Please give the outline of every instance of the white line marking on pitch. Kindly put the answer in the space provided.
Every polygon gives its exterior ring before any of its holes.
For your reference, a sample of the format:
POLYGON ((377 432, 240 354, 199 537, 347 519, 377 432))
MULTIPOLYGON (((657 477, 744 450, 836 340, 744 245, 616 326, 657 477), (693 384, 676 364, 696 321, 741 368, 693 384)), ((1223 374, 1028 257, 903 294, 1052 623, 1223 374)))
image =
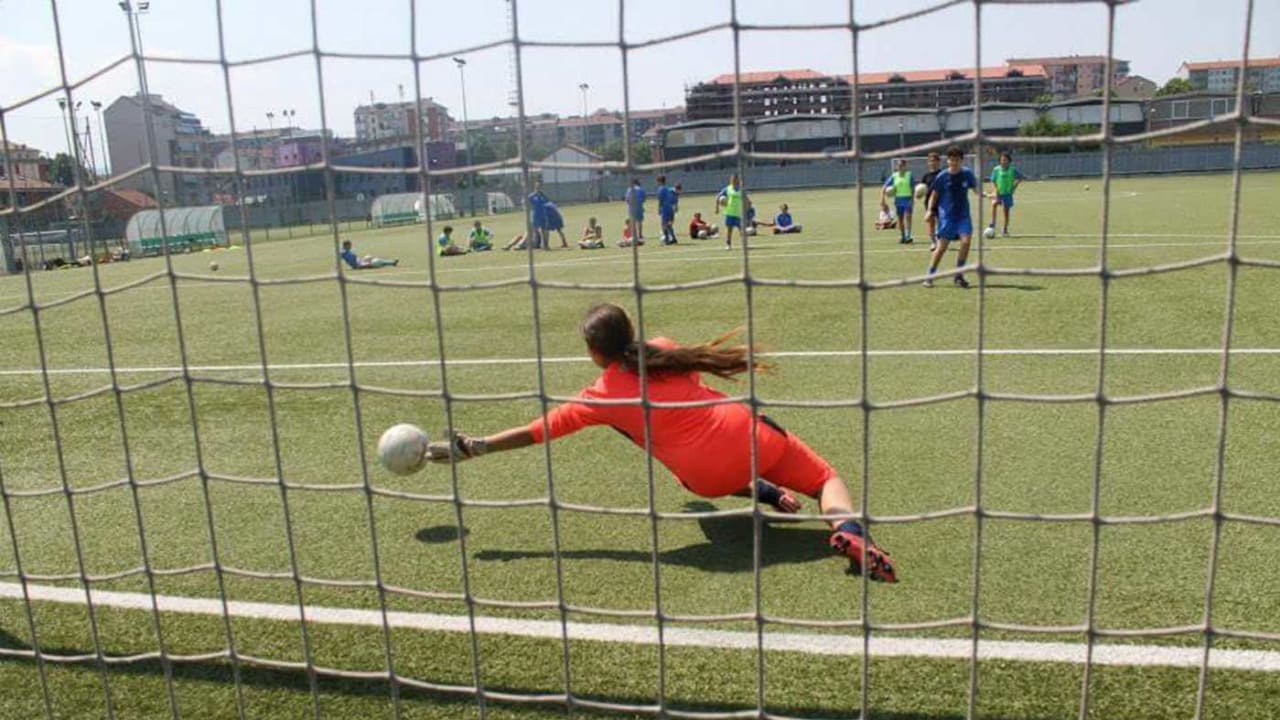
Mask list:
MULTIPOLYGON (((1226 235, 1143 233, 1109 233, 1108 238, 1172 238, 1217 240, 1213 242, 1124 243, 1109 242, 1108 249, 1160 249, 1186 247, 1226 247, 1226 235)), ((724 254, 718 241, 713 239, 697 245, 685 245, 683 252, 665 257, 656 257, 647 253, 642 255, 641 265, 687 264, 691 255, 697 255, 699 262, 742 262, 740 253, 724 254)), ((985 252, 1022 250, 1031 251, 1098 250, 1101 242, 1082 244, 1049 244, 1052 239, 1101 239, 1098 233, 1055 233, 1042 244, 1006 244, 1009 240, 985 242, 985 252)), ((582 256, 566 260, 539 260, 534 264, 538 269, 568 267, 610 265, 631 265, 632 259, 629 252, 622 258, 613 254, 582 256)), ((466 266, 438 263, 436 275, 446 275, 495 271, 527 270, 527 264, 466 266)), ((859 250, 855 248, 826 252, 762 252, 752 255, 756 260, 796 258, 813 258, 856 255, 859 250)), ((1237 245, 1280 245, 1280 235, 1237 235, 1237 245)), ((806 239, 804 248, 853 243, 855 238, 806 239)), ((403 277, 430 274, 426 268, 382 271, 378 276, 403 277)), ((199 288, 223 288, 226 284, 183 281, 180 286, 183 292, 199 288)), ((868 254, 909 253, 894 242, 893 247, 869 247, 864 250, 868 254)), ((170 291, 170 286, 162 279, 132 290, 137 291, 170 291)), ((29 300, 26 293, 0 295, 0 302, 29 300)), ((50 302, 91 288, 87 286, 79 290, 38 299, 42 302, 50 302)), ((769 242, 758 246, 762 248, 780 247, 769 242)), ((866 235, 867 242, 874 242, 878 236, 866 235)))
MULTIPOLYGON (((1174 667, 1192 668, 1201 666, 1202 648, 1122 644, 1096 644, 1092 662, 1101 665, 1174 667)), ((982 640, 979 645, 978 658, 1030 662, 1085 663, 1086 645, 1075 643, 982 640)), ((763 638, 766 650, 855 657, 863 655, 862 636, 768 631, 763 638)), ((970 639, 871 637, 869 650, 872 656, 968 659, 971 655, 970 639)), ((755 632, 669 627, 664 628, 664 645, 753 651, 758 646, 755 632)), ((659 643, 656 627, 605 623, 568 622, 567 629, 570 640, 655 645, 659 643)), ((476 616, 476 633, 558 640, 563 636, 559 620, 527 620, 476 616)), ((386 620, 391 627, 435 632, 470 633, 468 617, 461 615, 389 611, 386 620)), ((1216 669, 1280 672, 1280 652, 1211 649, 1209 665, 1216 669)), ((377 610, 306 606, 305 619, 313 623, 382 627, 382 613, 377 610)), ((229 601, 227 611, 230 617, 299 622, 298 605, 239 601, 229 601)), ((221 600, 158 595, 153 600, 161 612, 222 616, 221 600)), ((148 594, 93 590, 94 605, 133 610, 152 610, 153 597, 148 594)), ((30 585, 26 588, 33 600, 82 605, 86 601, 83 589, 30 585)), ((0 583, 0 597, 22 600, 22 586, 16 583, 0 583)))
MULTIPOLYGON (((983 350, 983 356, 1004 357, 1034 356, 1091 357, 1098 354, 1098 348, 1004 348, 988 348, 983 350)), ((1108 356, 1221 356, 1222 348, 1107 348, 1108 356)), ((868 350, 868 357, 894 357, 975 356, 978 352, 974 349, 868 350)), ((786 351, 760 353, 760 357, 803 359, 808 358, 851 358, 860 356, 860 352, 852 350, 786 351)), ((430 368, 438 365, 440 361, 431 359, 408 360, 358 361, 350 364, 357 369, 380 368, 430 368)), ((536 364, 537 358, 532 357, 510 358, 468 358, 447 360, 447 366, 480 366, 536 364)), ((268 364, 268 371, 347 369, 348 364, 344 362, 268 364)), ((192 373, 242 372, 262 370, 261 364, 229 364, 225 365, 193 365, 188 368, 192 373)), ((122 374, 164 373, 181 373, 182 366, 168 366, 149 366, 117 367, 116 372, 122 374)), ((81 368, 49 368, 49 375, 105 374, 111 371, 106 367, 85 367, 81 368)), ((1280 355, 1280 348, 1231 348, 1231 355, 1280 355)), ((541 359, 545 364, 585 363, 590 361, 589 356, 549 356, 541 359)), ((17 376, 40 375, 42 371, 38 368, 0 370, 0 376, 17 376)))

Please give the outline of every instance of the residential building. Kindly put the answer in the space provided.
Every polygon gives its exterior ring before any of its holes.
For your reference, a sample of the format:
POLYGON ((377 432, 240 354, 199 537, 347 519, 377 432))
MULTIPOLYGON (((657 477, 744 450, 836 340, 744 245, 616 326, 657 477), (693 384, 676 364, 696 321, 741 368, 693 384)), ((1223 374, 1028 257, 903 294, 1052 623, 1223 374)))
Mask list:
MULTIPOLYGON (((744 73, 740 76, 739 90, 742 118, 747 119, 793 115, 845 115, 852 111, 853 75, 833 76, 806 69, 744 73)), ((862 112, 894 108, 929 108, 962 106, 973 103, 975 74, 971 68, 944 68, 924 70, 860 73, 857 78, 858 94, 857 109, 862 112)), ((982 68, 982 102, 1031 102, 1047 93, 1047 78, 1042 68, 1026 65, 982 68)), ((731 119, 734 115, 734 74, 725 74, 686 90, 687 117, 691 121, 706 119, 731 119)))
MULTIPOLYGON (((1231 61, 1197 62, 1184 62, 1177 72, 1178 77, 1188 80, 1195 91, 1235 93, 1241 63, 1237 60, 1231 61)), ((1246 80, 1246 92, 1271 93, 1280 91, 1280 57, 1249 59, 1246 80)))
MULTIPOLYGON (((42 158, 40 150, 0 138, 0 179, 8 176, 8 168, 12 164, 15 178, 49 181, 49 159, 42 158)), ((3 185, 0 185, 0 192, 4 191, 3 185)))
MULTIPOLYGON (((817 72, 811 68, 743 73, 736 78, 742 118, 751 118, 797 114, 846 114, 850 108, 850 93, 847 79, 817 72)), ((735 74, 727 73, 686 89, 687 120, 691 121, 734 118, 734 102, 735 74)))
POLYGON ((1140 75, 1130 75, 1113 82, 1112 90, 1115 98, 1130 100, 1143 100, 1152 98, 1159 86, 1153 81, 1140 75))
MULTIPOLYGON (((1006 60, 1006 65, 1012 67, 1030 66, 1042 70, 1046 75, 1048 82, 1047 92, 1057 99, 1062 99, 1089 95, 1105 87, 1107 57, 1094 55, 1083 56, 1072 55, 1070 56, 1031 58, 1015 58, 1006 60)), ((1113 82, 1129 75, 1130 61, 1112 58, 1112 68, 1113 82)))
MULTIPOLYGON (((860 112, 906 108, 944 108, 971 105, 974 100, 975 73, 972 68, 952 68, 909 71, 864 73, 858 75, 858 108, 860 112)), ((1032 103, 1048 93, 1048 79, 1043 69, 1033 65, 988 67, 981 69, 981 99, 983 103, 1032 103)), ((852 85, 853 76, 845 76, 846 82, 852 85)))
POLYGON ((584 117, 578 116, 559 119, 560 141, 584 148, 600 149, 612 143, 621 141, 624 135, 624 124, 619 114, 603 111, 584 117))
POLYGON ((416 137, 416 127, 421 121, 423 138, 427 141, 439 141, 443 139, 452 121, 445 106, 429 98, 424 98, 417 104, 411 101, 392 103, 377 102, 357 107, 354 112, 356 140, 365 141, 393 138, 408 139, 416 137))
MULTIPOLYGON (((103 115, 113 173, 118 175, 152 162, 143 115, 144 106, 149 107, 157 153, 153 165, 181 168, 214 168, 217 145, 209 131, 203 127, 199 118, 165 101, 161 95, 153 94, 145 99, 139 95, 119 97, 104 110, 103 115)), ((215 177, 177 172, 161 172, 161 191, 167 204, 186 206, 207 204, 211 200, 216 183, 215 177)), ((150 173, 141 173, 124 181, 124 186, 151 192, 153 188, 150 173)))

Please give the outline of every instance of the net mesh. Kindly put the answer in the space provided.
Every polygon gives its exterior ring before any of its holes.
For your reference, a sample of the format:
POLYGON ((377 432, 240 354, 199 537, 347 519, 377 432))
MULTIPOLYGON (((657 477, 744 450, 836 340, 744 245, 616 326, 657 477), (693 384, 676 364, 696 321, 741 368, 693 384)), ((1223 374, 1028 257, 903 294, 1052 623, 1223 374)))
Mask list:
MULTIPOLYGON (((750 188, 749 160, 840 159, 856 166, 856 276, 848 281, 772 280, 753 274, 751 246, 740 243, 738 272, 703 282, 654 286, 641 282, 642 253, 631 247, 631 280, 624 283, 567 283, 540 279, 531 243, 527 250, 527 274, 517 284, 528 288, 537 361, 535 392, 494 397, 460 396, 453 391, 441 295, 495 286, 444 283, 437 275, 437 258, 428 252, 427 280, 417 282, 352 276, 341 271, 334 177, 340 172, 416 174, 427 197, 438 179, 483 168, 444 169, 344 167, 325 140, 321 157, 335 265, 328 279, 338 290, 344 340, 343 381, 302 386, 279 380, 269 359, 263 287, 311 280, 263 279, 248 229, 240 232, 248 263, 248 276, 216 279, 249 286, 261 377, 253 381, 216 381, 199 376, 190 361, 179 282, 197 277, 177 271, 165 243, 164 269, 126 286, 106 287, 95 264, 92 289, 54 302, 38 303, 30 266, 25 269, 26 302, 2 312, 30 316, 40 363, 43 397, 5 404, 5 409, 44 406, 52 427, 62 487, 43 491, 13 491, 0 479, 11 545, 31 649, 0 648, 0 655, 35 660, 47 716, 56 716, 49 663, 84 662, 98 667, 106 716, 114 718, 111 666, 148 661, 161 663, 170 713, 179 716, 173 667, 179 663, 223 659, 232 667, 237 715, 246 717, 241 671, 245 665, 306 672, 315 716, 321 716, 319 680, 324 677, 387 681, 398 718, 403 686, 472 697, 483 718, 491 701, 546 704, 677 717, 780 717, 766 708, 766 653, 769 627, 842 628, 862 638, 860 705, 864 718, 871 710, 870 662, 873 633, 955 627, 969 631, 967 717, 976 716, 981 633, 994 630, 1024 633, 1082 633, 1087 639, 1078 715, 1088 717, 1098 639, 1193 633, 1203 638, 1194 715, 1204 715, 1212 648, 1216 637, 1277 641, 1280 635, 1218 627, 1214 621, 1214 594, 1220 539, 1228 522, 1280 527, 1280 519, 1225 512, 1221 505, 1229 409, 1236 398, 1277 401, 1274 397, 1233 388, 1228 384, 1239 268, 1280 266, 1273 261, 1242 258, 1237 249, 1242 146, 1247 128, 1276 123, 1249 115, 1244 83, 1237 84, 1235 110, 1215 119, 1235 126, 1230 218, 1225 250, 1195 259, 1120 270, 1110 263, 1111 162, 1117 147, 1179 132, 1182 128, 1117 137, 1106 122, 1093 135, 1066 139, 989 136, 982 127, 982 79, 975 83, 971 133, 909 149, 916 156, 957 142, 974 146, 1099 144, 1102 151, 1101 241, 1094 266, 1074 269, 999 266, 991 263, 980 239, 969 272, 977 274, 977 327, 972 386, 963 391, 884 402, 870 400, 870 296, 875 292, 921 281, 922 277, 868 280, 862 199, 864 163, 882 168, 894 153, 871 153, 857 147, 834 153, 752 153, 737 132, 732 149, 671 163, 637 164, 629 146, 622 162, 591 165, 635 172, 730 157, 750 188), (450 503, 460 531, 472 503, 463 498, 456 466, 449 467, 451 493, 431 498, 379 487, 371 479, 365 446, 359 442, 360 482, 323 489, 364 496, 374 577, 343 582, 309 577, 300 570, 290 494, 311 487, 285 478, 276 396, 285 389, 348 389, 358 438, 366 437, 361 397, 375 394, 442 400, 450 432, 460 403, 520 397, 536 399, 544 411, 563 399, 548 390, 539 299, 548 288, 623 290, 632 293, 639 334, 645 338, 649 295, 712 286, 741 287, 748 345, 755 346, 757 291, 765 287, 853 288, 859 293, 860 397, 850 400, 769 402, 758 395, 755 374, 750 374, 743 394, 724 400, 764 407, 857 408, 862 413, 860 510, 852 517, 865 525, 913 523, 942 518, 972 518, 975 526, 970 609, 965 616, 912 624, 875 622, 864 577, 859 618, 847 621, 818 621, 770 616, 762 607, 762 526, 770 514, 754 502, 749 510, 716 512, 753 516, 753 607, 746 613, 711 616, 672 615, 664 607, 660 520, 691 516, 657 510, 654 457, 647 457, 648 507, 636 510, 560 501, 549 443, 542 450, 557 596, 517 606, 558 612, 562 691, 535 695, 486 689, 479 640, 483 609, 513 607, 513 602, 482 598, 472 591, 466 532, 458 532, 461 591, 452 593, 394 586, 384 580, 375 498, 394 497, 450 503), (1131 396, 1107 394, 1109 300, 1114 284, 1124 279, 1214 265, 1228 269, 1217 378, 1213 385, 1131 396), (1092 391, 1071 396, 993 392, 986 381, 987 285, 1000 276, 1077 276, 1097 279, 1099 299, 1096 385, 1092 391), (1219 407, 1211 504, 1195 511, 1136 517, 1105 516, 1101 511, 1104 436, 1111 407, 1202 396, 1218 398, 1219 407), (983 504, 985 426, 991 402, 1091 404, 1097 413, 1090 509, 1085 513, 1051 515, 991 509, 983 504), (1097 627, 1095 616, 1102 529, 1111 526, 1167 522, 1196 518, 1209 519, 1213 526, 1202 621, 1186 627, 1129 630, 1097 627), (1091 529, 1086 614, 1078 626, 1052 627, 984 621, 981 602, 983 524, 992 519, 1086 523, 1091 529), (972 503, 928 513, 887 517, 870 514, 873 413, 956 400, 973 400, 976 417, 972 503), (183 384, 197 466, 149 485, 197 477, 203 496, 211 561, 207 565, 159 570, 152 563, 124 403, 127 395, 174 381, 183 384), (238 650, 227 586, 229 577, 287 580, 295 587, 297 618, 316 617, 307 592, 317 586, 366 588, 376 592, 385 668, 380 672, 356 672, 317 664, 307 622, 297 622, 302 662, 250 655, 238 650), (650 611, 628 612, 570 604, 565 593, 561 516, 565 512, 643 516, 648 522, 654 592, 650 611), (353 285, 420 287, 431 292, 440 391, 394 390, 360 382, 349 293, 353 285), (747 621, 755 624, 756 707, 743 711, 691 713, 669 705, 666 640, 674 624, 747 621), (648 704, 608 701, 574 694, 570 615, 648 618, 657 633, 657 693, 648 704), (215 474, 205 466, 195 394, 198 385, 215 382, 247 384, 263 390, 271 423, 275 477, 247 478, 215 474), (465 608, 470 648, 470 685, 448 685, 398 673, 389 598, 393 596, 460 601, 465 608), (167 283, 177 330, 178 368, 163 377, 131 385, 123 382, 113 349, 108 297, 156 278, 167 283), (264 574, 223 564, 209 493, 218 482, 274 487, 282 510, 290 566, 282 572, 264 574), (70 397, 55 394, 46 347, 48 310, 75 301, 96 302, 106 340, 108 384, 70 397), (67 405, 96 396, 112 397, 127 466, 125 479, 91 488, 71 487, 58 422, 67 405), (120 486, 129 488, 143 566, 107 578, 88 573, 78 524, 76 496, 120 486), (179 655, 168 649, 156 583, 158 576, 212 570, 225 649, 208 655, 179 655), (63 576, 37 576, 26 573, 12 508, 14 497, 61 495, 69 517, 77 570, 63 576), (98 585, 128 575, 146 579, 155 650, 128 656, 113 654, 99 633, 98 585), (41 582, 74 582, 88 611, 92 652, 73 656, 43 649, 36 614, 41 582)), ((625 0, 619 0, 617 36, 608 42, 532 42, 520 35, 518 0, 510 0, 510 37, 503 42, 438 52, 420 50, 416 36, 409 56, 326 52, 319 47, 316 2, 310 5, 311 47, 304 51, 232 63, 227 57, 222 2, 216 2, 219 58, 215 61, 164 59, 168 62, 211 64, 221 70, 233 143, 241 142, 243 129, 235 127, 231 69, 303 56, 314 60, 321 122, 327 139, 330 125, 325 102, 325 59, 362 57, 401 60, 414 67, 414 97, 421 103, 423 62, 503 46, 513 50, 518 157, 482 167, 518 167, 525 195, 531 190, 530 172, 542 167, 528 157, 522 62, 527 47, 616 48, 621 55, 624 124, 631 120, 629 56, 638 49, 720 31, 733 33, 734 124, 741 128, 742 35, 750 31, 844 31, 852 39, 853 97, 858 98, 859 43, 867 32, 961 5, 973 6, 974 68, 982 68, 982 16, 987 2, 952 0, 870 24, 855 23, 853 1, 844 24, 743 24, 732 0, 730 21, 639 43, 627 43, 625 0)), ((131 53, 78 82, 68 77, 57 0, 51 0, 62 83, 0 110, 0 136, 5 136, 5 116, 51 95, 72 103, 84 84, 125 62, 134 65, 144 101, 149 97, 144 54, 130 23, 131 53)), ((6 167, 10 209, 3 211, 23 244, 23 218, 70 196, 87 203, 89 194, 121 182, 121 176, 96 185, 85 177, 77 144, 77 186, 55 198, 18 208, 14 169, 6 167)), ((157 191, 167 173, 216 175, 230 180, 241 198, 249 175, 235 152, 236 167, 222 171, 146 165, 128 174, 146 173, 157 191)), ((1117 1, 1106 3, 1107 67, 1102 117, 1110 117, 1117 1)), ((671 406, 648 399, 643 353, 640 372, 646 429, 653 409, 671 406)), ((1248 3, 1240 64, 1248 63, 1254 4, 1248 3)), ((150 157, 158 157, 149 108, 143 112, 150 157)), ((160 235, 171 238, 163 193, 158 192, 160 235)), ((410 1, 408 27, 416 27, 422 3, 410 1)), ((259 175, 305 172, 297 168, 253 172, 259 175)), ((982 177, 983 152, 975 154, 976 174, 982 177)), ((434 236, 432 213, 426 213, 427 236, 434 236)), ((853 138, 859 137, 857 112, 851 118, 853 138)), ((487 500, 487 507, 517 506, 487 500)), ((82 230, 93 240, 87 217, 82 230)))

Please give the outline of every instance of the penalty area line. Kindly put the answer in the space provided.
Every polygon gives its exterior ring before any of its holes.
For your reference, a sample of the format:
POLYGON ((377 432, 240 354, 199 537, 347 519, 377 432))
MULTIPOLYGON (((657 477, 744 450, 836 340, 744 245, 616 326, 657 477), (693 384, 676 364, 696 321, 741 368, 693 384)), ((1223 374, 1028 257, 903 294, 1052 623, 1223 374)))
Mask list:
MULTIPOLYGON (((1126 644, 1094 644, 1092 662, 1097 665, 1196 668, 1203 662, 1203 648, 1126 644)), ((1086 663, 1088 647, 1078 643, 980 640, 976 656, 982 660, 1080 664, 1086 663)), ((222 617, 223 611, 221 600, 125 592, 92 590, 95 606, 148 611, 155 605, 161 612, 222 617)), ((972 640, 899 637, 870 637, 870 656, 968 660, 972 655, 972 640)), ((763 637, 765 650, 854 657, 863 656, 864 648, 861 634, 838 635, 789 632, 766 632, 763 637)), ((758 649, 756 632, 666 627, 661 642, 666 646, 749 651, 758 649)), ((647 645, 660 644, 656 627, 602 623, 569 622, 564 626, 570 640, 647 645)), ((554 620, 532 620, 475 616, 475 631, 479 634, 562 640, 562 624, 554 620)), ((1280 671, 1280 652, 1211 648, 1208 661, 1210 668, 1275 673, 1280 671)), ((465 615, 388 611, 385 620, 391 627, 431 632, 470 633, 470 621, 465 615)), ((382 628, 384 618, 379 610, 307 606, 303 610, 307 622, 382 628)), ((234 618, 297 622, 301 619, 298 605, 228 600, 226 613, 234 618)), ((27 592, 33 601, 83 605, 87 596, 82 588, 27 585, 27 592)), ((24 592, 20 583, 0 583, 0 598, 21 600, 24 592)))
MULTIPOLYGON (((1092 357, 1098 355, 1098 348, 984 348, 983 357, 1092 357)), ((1221 356, 1223 348, 1137 348, 1107 347, 1107 356, 1221 356)), ((867 351, 868 357, 957 357, 976 356, 978 351, 974 349, 888 349, 867 351)), ((780 351, 758 353, 759 357, 803 359, 810 358, 857 358, 861 353, 855 350, 814 350, 810 351, 780 351)), ((407 359, 403 360, 357 361, 350 364, 356 369, 399 368, 432 368, 440 363, 436 359, 407 359)), ((447 360, 447 366, 525 365, 538 363, 537 357, 507 357, 503 358, 464 358, 447 360)), ((267 364, 268 372, 347 369, 347 362, 328 362, 267 364)), ((190 373, 206 373, 262 371, 262 364, 191 365, 186 368, 190 373)), ((116 367, 115 372, 120 374, 181 373, 185 369, 180 365, 116 367)), ((86 375, 111 373, 108 367, 48 368, 48 375, 86 375)), ((1229 348, 1230 355, 1280 355, 1280 347, 1229 348)), ((541 361, 547 364, 585 363, 590 361, 589 356, 546 356, 541 361)), ((43 374, 40 368, 0 369, 0 376, 30 376, 43 374)))

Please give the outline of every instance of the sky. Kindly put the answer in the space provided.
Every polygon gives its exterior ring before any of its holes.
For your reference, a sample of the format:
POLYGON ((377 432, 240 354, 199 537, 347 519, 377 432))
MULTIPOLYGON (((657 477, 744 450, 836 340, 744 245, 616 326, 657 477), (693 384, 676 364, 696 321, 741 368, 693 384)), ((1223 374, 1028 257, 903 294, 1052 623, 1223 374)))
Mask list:
MULTIPOLYGON (((461 118, 463 78, 451 57, 465 58, 466 115, 472 119, 514 114, 515 58, 510 44, 476 50, 511 38, 508 0, 313 0, 298 0, 151 0, 149 12, 139 17, 149 88, 180 108, 196 114, 214 132, 228 132, 233 117, 239 131, 278 125, 285 110, 296 112, 293 125, 313 129, 323 124, 342 136, 354 135, 353 109, 361 103, 414 98, 416 86, 461 118), (404 56, 391 59, 325 57, 317 63, 316 46, 326 53, 404 56), (298 51, 300 56, 244 64, 298 51), (421 56, 416 79, 411 55, 421 56), (225 72, 219 61, 222 51, 230 64, 225 72)), ((680 107, 686 87, 735 69, 734 37, 729 28, 666 42, 663 38, 731 20, 732 0, 515 0, 520 38, 529 43, 586 42, 610 44, 603 48, 523 47, 518 57, 527 113, 581 114, 585 97, 588 109, 680 107), (625 64, 617 44, 621 35, 630 43, 653 43, 628 51, 625 64)), ((0 0, 0 102, 9 139, 53 154, 67 149, 65 126, 54 95, 26 101, 63 83, 63 70, 77 100, 105 103, 138 90, 138 69, 131 60, 85 81, 130 54, 129 24, 116 0, 0 0), (62 45, 61 62, 55 30, 55 7, 62 45)), ((1244 36, 1246 0, 1139 0, 1116 8, 1115 56, 1132 62, 1132 72, 1163 84, 1185 60, 1239 59, 1244 36)), ((981 64, 998 66, 1006 58, 1106 53, 1108 8, 1102 3, 982 5, 981 64)), ((859 32, 857 65, 861 72, 974 66, 976 6, 965 2, 918 18, 859 32)), ((742 30, 738 39, 741 71, 806 68, 839 75, 853 72, 852 32, 842 30, 742 30)), ((736 0, 738 19, 743 25, 846 23, 850 0, 736 0)), ((1280 1, 1255 0, 1250 53, 1252 57, 1280 57, 1280 33, 1262 31, 1280 26, 1280 1)), ((855 20, 861 26, 940 4, 943 0, 855 0, 855 20)))

